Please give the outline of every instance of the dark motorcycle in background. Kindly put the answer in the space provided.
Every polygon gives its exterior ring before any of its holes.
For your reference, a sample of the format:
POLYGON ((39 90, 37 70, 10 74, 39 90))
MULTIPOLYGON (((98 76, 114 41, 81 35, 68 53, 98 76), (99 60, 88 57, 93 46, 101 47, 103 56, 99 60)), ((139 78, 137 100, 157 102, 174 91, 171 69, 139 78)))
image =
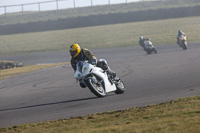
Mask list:
POLYGON ((155 47, 153 45, 150 38, 144 38, 143 40, 143 44, 141 41, 140 44, 143 48, 145 52, 146 51, 147 54, 156 53, 157 53, 157 51, 155 47))

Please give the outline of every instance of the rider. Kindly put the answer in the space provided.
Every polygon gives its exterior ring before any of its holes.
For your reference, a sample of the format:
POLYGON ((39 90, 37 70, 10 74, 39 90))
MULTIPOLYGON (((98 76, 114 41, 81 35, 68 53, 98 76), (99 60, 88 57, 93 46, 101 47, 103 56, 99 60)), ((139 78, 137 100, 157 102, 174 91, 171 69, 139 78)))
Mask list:
POLYGON ((92 52, 91 52, 87 49, 86 48, 82 49, 80 47, 78 44, 72 44, 70 47, 69 51, 72 57, 70 63, 71 61, 71 65, 75 72, 76 68, 76 64, 80 61, 88 60, 89 62, 90 63, 97 66, 98 67, 99 67, 106 71, 108 74, 113 76, 114 78, 116 75, 116 73, 110 69, 108 65, 106 60, 104 59, 100 59, 98 62, 96 56, 94 56, 92 52))
POLYGON ((140 36, 139 40, 139 44, 144 48, 144 40, 143 36, 140 36))
POLYGON ((145 40, 147 40, 147 41, 151 39, 149 38, 145 38, 142 36, 141 35, 139 39, 139 43, 145 50, 145 40))
POLYGON ((186 34, 181 30, 178 30, 178 32, 176 36, 177 42, 178 45, 179 43, 179 36, 184 35, 186 34))

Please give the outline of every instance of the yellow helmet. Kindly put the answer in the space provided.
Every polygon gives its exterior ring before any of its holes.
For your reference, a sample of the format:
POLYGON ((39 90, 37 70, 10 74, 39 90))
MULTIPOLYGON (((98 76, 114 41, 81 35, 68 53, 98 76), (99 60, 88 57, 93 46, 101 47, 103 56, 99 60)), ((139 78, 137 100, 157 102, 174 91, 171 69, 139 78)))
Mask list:
POLYGON ((78 44, 74 44, 70 46, 70 50, 69 51, 72 57, 74 58, 78 56, 81 51, 81 49, 79 45, 78 44))

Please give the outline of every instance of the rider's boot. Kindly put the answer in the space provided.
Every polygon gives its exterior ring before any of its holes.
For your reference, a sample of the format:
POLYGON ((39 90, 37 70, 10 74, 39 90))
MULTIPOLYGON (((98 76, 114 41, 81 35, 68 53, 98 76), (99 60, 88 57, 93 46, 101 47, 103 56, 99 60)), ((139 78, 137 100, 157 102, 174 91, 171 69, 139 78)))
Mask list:
POLYGON ((179 40, 180 39, 177 39, 177 43, 179 46, 180 48, 181 46, 179 40))
POLYGON ((105 70, 109 76, 110 74, 114 79, 116 77, 116 73, 113 71, 108 67, 109 68, 106 70, 105 70))

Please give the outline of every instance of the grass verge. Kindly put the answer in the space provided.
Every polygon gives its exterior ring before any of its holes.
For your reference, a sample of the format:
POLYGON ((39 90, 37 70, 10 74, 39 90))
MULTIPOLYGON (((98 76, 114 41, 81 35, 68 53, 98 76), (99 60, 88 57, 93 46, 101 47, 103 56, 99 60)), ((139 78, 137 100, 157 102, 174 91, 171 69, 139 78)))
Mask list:
POLYGON ((9 127, 0 129, 0 133, 18 133, 16 132, 25 133, 84 133, 162 133, 166 132, 175 133, 200 133, 200 96, 191 97, 183 98, 164 103, 157 105, 152 105, 144 107, 139 107, 130 109, 114 111, 107 112, 88 115, 83 117, 76 117, 68 119, 64 119, 55 121, 50 121, 39 123, 32 124, 28 124, 17 126, 9 127))
POLYGON ((56 64, 51 64, 35 65, 27 66, 15 68, 0 70, 0 80, 8 78, 16 75, 25 73, 30 72, 36 71, 37 70, 44 69, 57 66, 61 65, 70 64, 68 63, 54 63, 56 64))
MULTIPOLYGON (((63 19, 70 18, 74 18, 82 16, 86 16, 102 14, 119 13, 132 12, 144 10, 155 9, 165 8, 182 7, 198 5, 200 4, 200 0, 162 0, 158 1, 144 1, 136 2, 125 4, 119 4, 107 5, 88 7, 66 9, 55 11, 51 11, 35 12, 15 13, 7 14, 5 18, 5 15, 0 15, 0 25, 4 25, 22 23, 45 21, 63 19)), ((70 3, 66 3, 64 4, 68 4, 70 3)))
POLYGON ((153 21, 138 22, 109 25, 82 28, 61 30, 31 33, 10 35, 6 35, 0 36, 0 55, 10 55, 28 53, 32 52, 36 52, 62 50, 68 50, 72 43, 79 43, 82 48, 85 47, 90 49, 93 48, 99 48, 112 47, 125 46, 138 45, 139 36, 143 35, 152 39, 153 44, 161 44, 172 43, 172 44, 176 43, 176 35, 179 29, 181 29, 185 32, 188 37, 188 42, 196 41, 200 41, 200 35, 199 37, 200 31, 197 29, 200 29, 200 17, 189 17, 185 18, 170 19, 153 21))

